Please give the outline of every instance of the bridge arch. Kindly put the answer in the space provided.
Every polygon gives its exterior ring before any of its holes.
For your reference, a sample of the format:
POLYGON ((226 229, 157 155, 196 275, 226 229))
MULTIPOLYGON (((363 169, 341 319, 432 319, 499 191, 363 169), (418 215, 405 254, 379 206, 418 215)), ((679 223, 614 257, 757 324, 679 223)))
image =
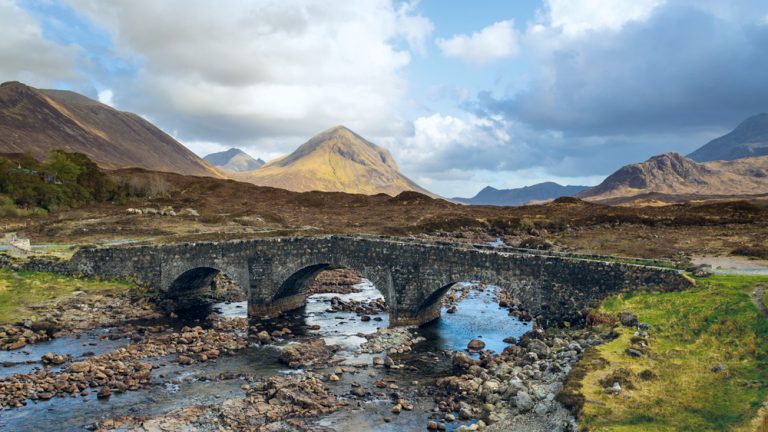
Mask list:
POLYGON ((391 313, 397 309, 396 297, 390 276, 381 270, 352 261, 341 259, 335 260, 304 261, 296 265, 287 267, 275 275, 275 281, 278 288, 266 299, 249 298, 249 314, 253 316, 268 317, 273 317, 287 311, 303 307, 310 294, 309 290, 311 283, 319 273, 325 270, 339 269, 343 268, 353 270, 372 283, 382 295, 391 313))
POLYGON ((171 281, 167 287, 162 293, 163 297, 168 300, 172 300, 173 308, 179 310, 189 309, 219 301, 216 294, 222 294, 215 291, 215 281, 219 275, 224 275, 233 282, 242 292, 244 298, 247 298, 248 290, 248 286, 244 286, 235 279, 236 275, 218 267, 213 265, 203 265, 199 266, 190 266, 185 270, 180 270, 180 273, 173 278, 169 278, 171 281))
POLYGON ((422 291, 424 295, 418 298, 411 308, 410 316, 401 318, 399 323, 422 325, 439 318, 441 314, 443 297, 449 292, 454 285, 461 283, 481 283, 498 287, 498 289, 507 291, 518 297, 522 295, 533 302, 540 302, 539 298, 531 298, 527 293, 532 292, 530 288, 541 283, 540 278, 522 275, 501 266, 474 268, 472 266, 442 265, 438 263, 422 273, 421 283, 425 285, 422 291))

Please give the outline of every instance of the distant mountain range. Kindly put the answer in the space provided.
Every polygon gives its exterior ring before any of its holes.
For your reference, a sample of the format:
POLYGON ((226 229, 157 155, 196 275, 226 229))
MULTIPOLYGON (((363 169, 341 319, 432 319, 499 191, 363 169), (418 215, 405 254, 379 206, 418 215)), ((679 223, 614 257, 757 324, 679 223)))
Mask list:
POLYGON ((721 137, 715 139, 688 155, 687 157, 698 162, 704 162, 718 160, 733 160, 742 158, 768 155, 768 113, 761 113, 745 120, 741 123, 731 132, 721 137))
POLYGON ((488 186, 481 190, 478 194, 471 198, 462 198, 456 197, 451 200, 467 204, 480 205, 487 205, 510 206, 522 205, 530 202, 545 201, 564 196, 574 196, 588 188, 588 186, 575 186, 571 185, 565 186, 552 182, 541 183, 514 189, 498 189, 488 186))
POLYGON ((109 169, 137 167, 158 171, 174 172, 188 175, 225 177, 220 171, 201 159, 177 141, 138 115, 121 111, 71 91, 36 89, 18 82, 7 82, 0 85, 0 153, 16 153, 29 152, 38 159, 44 160, 52 149, 59 149, 84 153, 102 167, 109 169))
POLYGON ((577 197, 588 200, 606 202, 620 198, 651 194, 682 195, 706 197, 760 194, 768 192, 768 156, 744 158, 728 161, 714 161, 699 163, 675 153, 668 153, 650 158, 644 162, 624 166, 596 186, 579 193, 577 197))
POLYGON ((759 114, 742 121, 732 132, 711 141, 685 157, 677 153, 668 153, 652 157, 644 162, 624 166, 606 178, 603 182, 576 195, 579 198, 611 204, 630 203, 659 203, 683 200, 755 195, 768 193, 768 114, 759 114))
POLYGON ((224 172, 231 173, 236 173, 250 171, 265 165, 265 161, 261 159, 255 159, 241 150, 236 148, 232 148, 222 152, 213 153, 206 156, 202 159, 224 172))
POLYGON ((232 174, 233 178, 262 186, 270 186, 299 192, 314 191, 346 192, 372 195, 382 193, 394 196, 404 191, 415 191, 431 196, 435 196, 400 173, 397 165, 388 150, 370 142, 343 126, 338 126, 319 133, 288 155, 271 161, 259 168, 250 171, 232 174))

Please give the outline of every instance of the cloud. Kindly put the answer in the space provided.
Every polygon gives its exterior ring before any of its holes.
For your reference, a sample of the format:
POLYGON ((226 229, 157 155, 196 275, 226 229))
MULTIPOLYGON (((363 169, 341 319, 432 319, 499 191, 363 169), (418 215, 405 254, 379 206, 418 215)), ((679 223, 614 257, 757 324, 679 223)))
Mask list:
MULTIPOLYGON (((577 135, 600 135, 660 132, 717 126, 726 127, 767 108, 768 90, 764 76, 768 66, 768 28, 753 22, 727 19, 694 5, 666 4, 655 7, 652 14, 643 21, 626 22, 619 30, 595 30, 561 40, 550 50, 542 49, 535 51, 537 65, 531 87, 518 94, 501 98, 482 93, 479 103, 494 113, 500 112, 538 128, 558 130, 577 135)), ((542 38, 558 37, 543 30, 528 34, 526 41, 529 48, 543 46, 542 38)))
POLYGON ((406 80, 400 75, 411 59, 410 47, 418 52, 431 32, 431 22, 416 13, 411 3, 396 7, 389 1, 379 0, 328 3, 320 0, 252 1, 231 1, 214 8, 206 1, 157 1, 146 0, 111 2, 88 0, 71 0, 70 4, 103 28, 112 30, 116 49, 127 58, 139 58, 142 66, 135 79, 115 89, 115 101, 122 107, 147 114, 169 129, 180 131, 181 137, 190 141, 211 141, 241 145, 266 137, 286 136, 305 137, 340 122, 364 133, 391 133, 403 124, 396 109, 406 91, 406 80), (183 12, 183 19, 168 19, 183 12))
POLYGON ((437 39, 436 43, 446 57, 459 59, 466 62, 480 64, 516 55, 519 47, 513 21, 508 20, 495 23, 471 35, 455 35, 448 39, 437 39))
POLYGON ((114 107, 113 102, 113 98, 114 94, 112 90, 108 89, 104 89, 106 90, 99 91, 97 97, 99 102, 114 107))
POLYGON ((397 25, 400 34, 404 36, 409 46, 410 50, 421 55, 426 55, 426 42, 434 30, 434 24, 427 18, 417 12, 418 1, 403 2, 397 10, 397 25))
POLYGON ((647 18, 658 5, 663 4, 663 0, 548 0, 546 7, 548 14, 549 26, 559 30, 568 35, 576 35, 593 30, 618 30, 627 23, 631 21, 639 21, 647 18))
POLYGON ((37 86, 48 86, 58 80, 77 80, 81 78, 74 70, 75 60, 79 49, 73 45, 64 46, 48 40, 44 36, 40 26, 29 13, 18 6, 11 0, 0 0, 0 75, 5 80, 16 80, 37 86))

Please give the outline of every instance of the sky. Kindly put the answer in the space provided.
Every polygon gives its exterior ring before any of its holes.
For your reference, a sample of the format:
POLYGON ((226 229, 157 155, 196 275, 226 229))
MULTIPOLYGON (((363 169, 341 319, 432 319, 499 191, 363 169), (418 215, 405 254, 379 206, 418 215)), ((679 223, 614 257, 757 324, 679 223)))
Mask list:
POLYGON ((419 1, 235 0, 220 2, 196 0, 0 0, 0 81, 18 80, 36 87, 74 90, 121 110, 141 114, 201 156, 234 147, 266 160, 288 153, 317 133, 340 123, 391 151, 404 174, 442 196, 471 196, 487 185, 508 189, 550 180, 565 184, 595 185, 619 167, 670 151, 687 154, 751 116, 768 110, 768 3, 764 0, 423 0, 419 1))

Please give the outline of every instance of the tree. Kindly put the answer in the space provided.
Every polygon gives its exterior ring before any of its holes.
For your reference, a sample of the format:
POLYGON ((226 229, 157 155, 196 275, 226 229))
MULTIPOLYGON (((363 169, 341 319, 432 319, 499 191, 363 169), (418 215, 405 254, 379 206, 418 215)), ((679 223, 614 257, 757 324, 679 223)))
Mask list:
POLYGON ((63 183, 72 182, 77 181, 78 175, 82 172, 82 168, 72 161, 67 153, 57 150, 51 151, 51 159, 46 168, 46 172, 63 183))

